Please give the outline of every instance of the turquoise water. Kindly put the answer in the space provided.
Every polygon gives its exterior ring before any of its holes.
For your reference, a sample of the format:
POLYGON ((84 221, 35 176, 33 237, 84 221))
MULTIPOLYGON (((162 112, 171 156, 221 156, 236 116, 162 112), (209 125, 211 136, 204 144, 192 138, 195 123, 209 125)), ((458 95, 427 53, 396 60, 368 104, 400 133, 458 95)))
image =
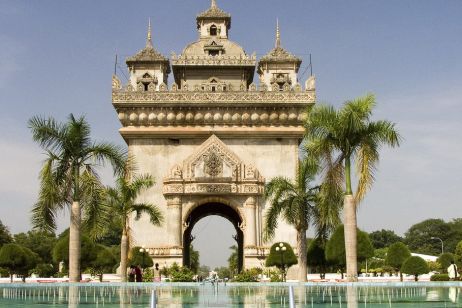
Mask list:
MULTIPOLYGON (((149 307, 153 290, 157 300, 157 307, 289 307, 289 284, 220 284, 216 286, 209 284, 184 284, 79 284, 75 285, 63 284, 0 284, 0 307, 128 307, 149 307)), ((359 283, 354 285, 348 284, 293 284, 295 303, 296 307, 346 307, 350 308, 373 307, 462 307, 462 283, 412 283, 372 284, 359 283)))

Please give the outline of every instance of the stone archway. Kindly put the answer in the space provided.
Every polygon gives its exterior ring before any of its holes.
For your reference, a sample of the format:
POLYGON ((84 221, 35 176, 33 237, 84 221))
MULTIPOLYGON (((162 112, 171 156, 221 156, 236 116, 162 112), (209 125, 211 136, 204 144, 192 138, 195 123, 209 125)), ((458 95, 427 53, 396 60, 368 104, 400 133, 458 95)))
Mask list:
POLYGON ((212 135, 189 157, 173 166, 163 182, 163 193, 167 202, 167 230, 169 238, 169 246, 182 251, 181 259, 184 265, 189 264, 189 248, 191 231, 195 223, 202 218, 209 215, 219 215, 228 219, 235 227, 238 238, 239 255, 241 256, 240 267, 254 265, 263 252, 258 246, 261 241, 261 233, 259 227, 261 220, 261 202, 263 194, 265 180, 253 165, 246 164, 216 136, 212 135))
POLYGON ((185 225, 188 226, 184 229, 183 236, 183 265, 190 266, 190 245, 193 239, 191 233, 196 223, 203 218, 212 215, 217 215, 225 218, 232 223, 235 229, 236 233, 235 239, 237 243, 238 251, 238 272, 242 271, 244 259, 244 234, 241 228, 243 224, 243 220, 240 214, 230 206, 220 202, 208 202, 198 206, 191 210, 189 214, 186 217, 185 225))

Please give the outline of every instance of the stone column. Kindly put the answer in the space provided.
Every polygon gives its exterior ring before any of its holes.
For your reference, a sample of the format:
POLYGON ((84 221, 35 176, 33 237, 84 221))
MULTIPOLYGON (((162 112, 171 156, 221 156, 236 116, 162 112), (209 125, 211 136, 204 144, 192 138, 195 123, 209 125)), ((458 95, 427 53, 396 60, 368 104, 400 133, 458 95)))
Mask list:
POLYGON ((251 246, 256 246, 256 237, 257 233, 256 226, 256 201, 254 197, 249 197, 246 201, 244 205, 246 218, 246 223, 244 241, 244 247, 251 246))
POLYGON ((180 197, 172 197, 167 200, 167 215, 165 219, 167 223, 167 234, 169 234, 169 246, 182 247, 182 222, 181 224, 182 216, 182 206, 180 197))

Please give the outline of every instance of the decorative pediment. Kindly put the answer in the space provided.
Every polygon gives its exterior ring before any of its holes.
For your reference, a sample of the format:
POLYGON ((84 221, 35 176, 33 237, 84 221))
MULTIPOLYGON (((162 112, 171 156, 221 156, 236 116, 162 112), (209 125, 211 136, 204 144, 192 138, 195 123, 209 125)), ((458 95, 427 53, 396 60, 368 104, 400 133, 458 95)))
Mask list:
POLYGON ((164 194, 228 194, 232 193, 245 194, 263 194, 264 179, 259 172, 254 166, 246 164, 233 152, 216 136, 212 135, 194 153, 180 164, 173 166, 168 174, 164 179, 164 194))

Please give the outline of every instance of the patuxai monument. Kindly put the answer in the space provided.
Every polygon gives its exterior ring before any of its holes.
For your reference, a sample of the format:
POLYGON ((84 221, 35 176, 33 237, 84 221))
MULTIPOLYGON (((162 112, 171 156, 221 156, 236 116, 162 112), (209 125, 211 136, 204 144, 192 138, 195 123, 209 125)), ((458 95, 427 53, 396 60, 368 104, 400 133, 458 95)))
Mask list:
POLYGON ((235 227, 238 246, 240 268, 261 267, 272 243, 283 240, 296 248, 296 230, 281 220, 272 242, 264 242, 262 237, 265 212, 269 204, 264 199, 264 182, 276 176, 294 178, 299 156, 299 146, 304 133, 303 122, 308 107, 316 101, 314 76, 302 81, 298 79, 298 72, 302 61, 282 47, 278 25, 274 48, 262 57, 246 53, 242 47, 230 39, 231 15, 225 12, 212 0, 210 7, 196 16, 197 41, 187 44, 181 53, 166 57, 157 51, 151 37, 151 25, 148 30, 146 46, 136 54, 126 59, 130 81, 125 85, 114 75, 112 83, 112 102, 122 126, 120 133, 128 145, 129 153, 134 155, 140 173, 150 173, 157 183, 140 197, 140 202, 150 202, 159 206, 166 218, 162 227, 154 227, 145 216, 133 224, 133 245, 145 245, 154 261, 164 266, 175 262, 188 266, 193 227, 201 219, 210 215, 219 215, 229 220, 235 227))

